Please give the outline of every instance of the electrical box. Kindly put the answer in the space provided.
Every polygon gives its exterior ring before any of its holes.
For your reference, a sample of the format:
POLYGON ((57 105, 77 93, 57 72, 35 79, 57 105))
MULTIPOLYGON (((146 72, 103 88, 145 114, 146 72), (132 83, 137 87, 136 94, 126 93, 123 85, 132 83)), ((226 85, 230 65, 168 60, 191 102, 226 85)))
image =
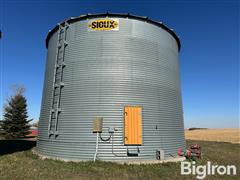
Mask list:
POLYGON ((95 119, 94 117, 93 124, 93 133, 101 133, 102 131, 103 118, 101 117, 96 117, 95 119))

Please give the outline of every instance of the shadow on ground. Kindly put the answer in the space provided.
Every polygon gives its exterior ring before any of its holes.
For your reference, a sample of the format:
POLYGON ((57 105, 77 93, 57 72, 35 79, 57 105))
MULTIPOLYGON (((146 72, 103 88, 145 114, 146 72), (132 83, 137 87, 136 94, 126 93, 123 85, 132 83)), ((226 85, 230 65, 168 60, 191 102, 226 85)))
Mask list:
POLYGON ((36 141, 22 140, 0 140, 0 155, 10 154, 15 152, 28 150, 36 146, 36 141))

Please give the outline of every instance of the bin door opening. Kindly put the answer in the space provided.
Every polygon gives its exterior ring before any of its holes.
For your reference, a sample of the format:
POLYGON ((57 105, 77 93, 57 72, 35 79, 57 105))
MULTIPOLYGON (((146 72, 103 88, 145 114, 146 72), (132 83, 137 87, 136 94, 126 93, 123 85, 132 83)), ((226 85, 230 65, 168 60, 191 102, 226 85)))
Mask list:
POLYGON ((127 145, 142 145, 142 107, 136 106, 125 106, 124 109, 124 144, 127 145))

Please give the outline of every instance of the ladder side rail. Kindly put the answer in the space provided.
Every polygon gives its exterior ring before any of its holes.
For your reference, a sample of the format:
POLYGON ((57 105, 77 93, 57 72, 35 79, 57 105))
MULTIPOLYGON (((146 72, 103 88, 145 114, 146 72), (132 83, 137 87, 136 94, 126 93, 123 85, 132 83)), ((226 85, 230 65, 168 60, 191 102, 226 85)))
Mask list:
POLYGON ((56 70, 58 66, 57 65, 58 58, 59 52, 59 42, 61 30, 60 25, 59 27, 58 34, 57 43, 56 50, 55 63, 54 68, 54 72, 53 76, 54 76, 52 85, 51 106, 49 117, 48 132, 49 137, 52 134, 54 133, 52 132, 51 131, 52 118, 54 111, 54 98, 55 90, 56 86, 55 88, 56 76, 56 71, 58 70, 56 70))

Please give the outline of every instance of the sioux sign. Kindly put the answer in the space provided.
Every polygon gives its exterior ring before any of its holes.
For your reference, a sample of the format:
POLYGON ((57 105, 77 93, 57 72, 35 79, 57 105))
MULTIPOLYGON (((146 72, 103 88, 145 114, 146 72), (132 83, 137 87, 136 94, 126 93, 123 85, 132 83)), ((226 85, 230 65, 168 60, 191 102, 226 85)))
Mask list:
POLYGON ((91 31, 114 31, 119 30, 119 19, 115 19, 111 18, 112 19, 96 19, 88 22, 88 29, 91 31))

